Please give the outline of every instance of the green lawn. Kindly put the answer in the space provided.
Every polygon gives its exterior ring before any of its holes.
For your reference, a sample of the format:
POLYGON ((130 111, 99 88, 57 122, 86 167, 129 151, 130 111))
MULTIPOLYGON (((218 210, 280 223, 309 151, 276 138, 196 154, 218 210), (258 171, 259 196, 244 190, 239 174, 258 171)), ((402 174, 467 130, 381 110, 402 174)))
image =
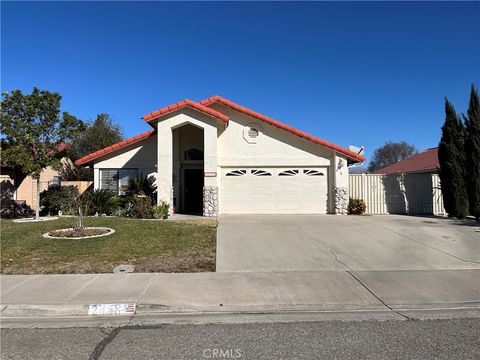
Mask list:
POLYGON ((45 239, 42 234, 52 230, 71 227, 74 222, 74 218, 62 218, 57 220, 34 223, 14 223, 9 220, 1 220, 1 273, 8 274, 86 273, 111 273, 114 267, 120 264, 135 264, 135 272, 190 272, 215 271, 216 221, 153 221, 111 217, 104 218, 86 218, 85 226, 101 226, 113 228, 116 232, 111 236, 81 240, 45 239))

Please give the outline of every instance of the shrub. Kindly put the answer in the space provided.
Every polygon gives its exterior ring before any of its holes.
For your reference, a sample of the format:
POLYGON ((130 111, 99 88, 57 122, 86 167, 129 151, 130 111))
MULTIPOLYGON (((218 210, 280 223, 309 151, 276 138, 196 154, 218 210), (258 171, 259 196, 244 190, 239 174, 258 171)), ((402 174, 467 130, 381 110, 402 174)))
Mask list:
POLYGON ((152 210, 152 214, 155 219, 167 219, 169 215, 169 204, 166 203, 162 201, 160 205, 154 206, 153 206, 152 210))
POLYGON ((129 178, 128 184, 121 189, 125 192, 125 198, 131 198, 137 195, 144 195, 149 197, 153 205, 156 201, 156 192, 157 188, 156 184, 156 180, 154 176, 137 176, 129 178))
POLYGON ((119 205, 119 200, 117 196, 112 191, 105 189, 96 189, 98 190, 88 191, 82 194, 82 206, 83 210, 86 215, 105 214, 110 215, 118 209, 119 205))
POLYGON ((148 196, 142 195, 138 195, 131 198, 131 205, 129 209, 129 213, 130 213, 132 217, 139 218, 151 218, 152 216, 152 209, 151 200, 148 196))
POLYGON ((77 187, 73 186, 54 186, 44 191, 40 195, 40 205, 42 208, 42 213, 46 214, 57 215, 59 211, 66 212, 72 211, 77 197, 79 196, 77 187))
POLYGON ((364 214, 366 210, 366 205, 363 199, 355 199, 349 198, 348 214, 353 215, 357 215, 364 214))

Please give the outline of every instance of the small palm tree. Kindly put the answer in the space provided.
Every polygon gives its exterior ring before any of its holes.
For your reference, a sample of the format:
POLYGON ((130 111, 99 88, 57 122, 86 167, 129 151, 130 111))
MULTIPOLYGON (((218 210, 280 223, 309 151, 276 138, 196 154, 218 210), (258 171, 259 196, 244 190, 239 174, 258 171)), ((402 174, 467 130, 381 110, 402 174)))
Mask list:
POLYGON ((142 195, 150 197, 152 204, 156 204, 156 195, 157 191, 156 180, 154 176, 138 176, 129 178, 128 184, 123 186, 122 189, 124 191, 127 198, 130 198, 136 195, 142 195))
POLYGON ((96 213, 101 214, 111 214, 118 209, 119 205, 119 200, 117 196, 112 191, 105 189, 98 189, 91 191, 85 192, 82 196, 83 212, 89 215, 92 215, 96 213))

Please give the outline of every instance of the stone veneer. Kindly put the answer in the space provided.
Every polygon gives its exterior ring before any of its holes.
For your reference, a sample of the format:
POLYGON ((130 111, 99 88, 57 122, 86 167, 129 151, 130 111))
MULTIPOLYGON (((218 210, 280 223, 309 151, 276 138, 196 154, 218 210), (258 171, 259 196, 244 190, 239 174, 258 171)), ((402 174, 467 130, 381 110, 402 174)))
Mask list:
POLYGON ((348 188, 342 187, 335 187, 334 190, 334 198, 335 210, 335 214, 346 215, 348 214, 349 196, 348 192, 348 188))
POLYGON ((218 213, 218 187, 214 186, 204 186, 203 189, 203 216, 210 217, 216 217, 218 213))
POLYGON ((168 212, 169 216, 173 215, 174 213, 174 189, 172 185, 170 193, 170 202, 168 212))

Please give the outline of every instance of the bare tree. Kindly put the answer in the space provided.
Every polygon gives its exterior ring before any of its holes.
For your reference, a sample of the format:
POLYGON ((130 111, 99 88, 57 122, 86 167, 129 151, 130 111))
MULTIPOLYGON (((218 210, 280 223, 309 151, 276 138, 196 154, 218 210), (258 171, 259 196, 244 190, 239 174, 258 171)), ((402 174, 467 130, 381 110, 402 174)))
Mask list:
POLYGON ((379 148, 375 150, 372 158, 369 164, 368 169, 371 173, 375 171, 396 163, 418 153, 418 151, 415 146, 404 141, 398 142, 389 141, 379 148))

